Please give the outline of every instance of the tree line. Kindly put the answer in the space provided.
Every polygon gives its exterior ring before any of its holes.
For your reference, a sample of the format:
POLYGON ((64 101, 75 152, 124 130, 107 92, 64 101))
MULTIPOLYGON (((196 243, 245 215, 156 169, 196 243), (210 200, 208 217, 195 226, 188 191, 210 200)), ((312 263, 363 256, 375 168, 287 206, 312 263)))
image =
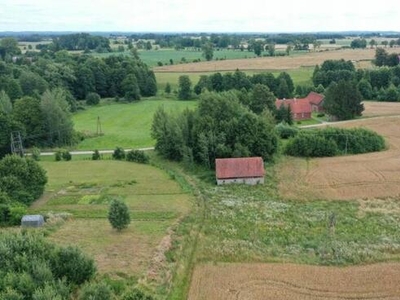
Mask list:
POLYGON ((182 75, 179 81, 179 93, 183 90, 187 92, 179 98, 186 100, 192 98, 192 92, 197 95, 199 95, 205 91, 214 92, 219 92, 233 90, 243 90, 250 91, 255 85, 260 84, 266 86, 277 98, 289 98, 295 96, 295 87, 291 76, 286 72, 281 72, 276 78, 274 74, 268 72, 264 72, 252 75, 248 75, 244 72, 236 69, 236 71, 223 73, 218 72, 211 75, 201 75, 198 81, 193 88, 191 88, 192 84, 189 77, 182 75))
POLYGON ((351 81, 355 83, 363 98, 368 100, 391 101, 400 101, 400 72, 399 59, 397 54, 393 55, 387 55, 386 50, 378 48, 376 51, 375 63, 379 68, 369 69, 360 69, 356 70, 354 64, 350 61, 339 60, 339 61, 330 60, 326 61, 320 66, 316 66, 313 73, 312 79, 314 86, 321 85, 325 90, 332 82, 339 82, 340 80, 351 81))

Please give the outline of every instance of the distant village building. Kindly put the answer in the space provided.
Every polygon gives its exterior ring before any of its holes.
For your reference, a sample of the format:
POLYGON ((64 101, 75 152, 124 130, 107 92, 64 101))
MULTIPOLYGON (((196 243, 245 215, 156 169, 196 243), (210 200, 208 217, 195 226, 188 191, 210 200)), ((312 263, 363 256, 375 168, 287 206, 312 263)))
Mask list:
POLYGON ((293 120, 297 121, 311 119, 312 112, 324 112, 323 105, 324 96, 320 94, 314 92, 310 92, 306 98, 292 99, 277 99, 275 103, 276 108, 279 109, 283 105, 286 107, 290 106, 292 114, 293 120))
POLYGON ((26 215, 22 217, 21 224, 22 227, 40 227, 44 225, 44 219, 42 215, 26 215))
POLYGON ((260 157, 251 157, 249 158, 236 158, 216 159, 216 179, 218 185, 236 183, 247 184, 251 185, 262 184, 264 183, 264 176, 265 172, 264 168, 263 159, 260 157))

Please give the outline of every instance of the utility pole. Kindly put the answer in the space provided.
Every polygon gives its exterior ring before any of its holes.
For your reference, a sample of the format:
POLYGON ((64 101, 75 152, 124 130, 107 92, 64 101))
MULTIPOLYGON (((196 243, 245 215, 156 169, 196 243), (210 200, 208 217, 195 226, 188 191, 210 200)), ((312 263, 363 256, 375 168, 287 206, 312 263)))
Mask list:
POLYGON ((101 121, 99 116, 98 115, 97 122, 97 136, 102 135, 101 121))
POLYGON ((11 151, 13 154, 17 154, 22 157, 24 156, 24 149, 23 147, 21 135, 19 131, 16 131, 11 133, 11 151))

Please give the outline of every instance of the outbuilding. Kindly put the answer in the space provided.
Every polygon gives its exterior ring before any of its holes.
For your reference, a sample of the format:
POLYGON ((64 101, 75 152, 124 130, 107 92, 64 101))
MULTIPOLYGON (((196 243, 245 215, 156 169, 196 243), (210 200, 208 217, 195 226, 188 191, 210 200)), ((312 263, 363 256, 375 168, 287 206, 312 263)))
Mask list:
POLYGON ((44 219, 42 215, 26 215, 22 217, 21 224, 22 227, 40 227, 44 225, 44 219))
POLYGON ((265 175, 263 160, 261 157, 250 157, 248 158, 236 158, 216 159, 216 180, 218 185, 236 183, 253 185, 260 184, 264 184, 264 173, 265 175))

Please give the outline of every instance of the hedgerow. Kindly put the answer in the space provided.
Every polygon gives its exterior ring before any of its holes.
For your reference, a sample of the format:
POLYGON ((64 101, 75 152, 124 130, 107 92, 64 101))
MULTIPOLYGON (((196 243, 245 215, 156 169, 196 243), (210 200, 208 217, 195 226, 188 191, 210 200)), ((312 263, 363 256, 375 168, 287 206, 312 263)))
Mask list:
POLYGON ((301 131, 298 135, 291 139, 290 139, 285 148, 285 154, 292 156, 305 157, 326 157, 338 155, 355 154, 360 154, 384 150, 386 146, 384 138, 375 132, 362 128, 351 129, 335 128, 327 128, 325 129, 305 130, 301 131))

